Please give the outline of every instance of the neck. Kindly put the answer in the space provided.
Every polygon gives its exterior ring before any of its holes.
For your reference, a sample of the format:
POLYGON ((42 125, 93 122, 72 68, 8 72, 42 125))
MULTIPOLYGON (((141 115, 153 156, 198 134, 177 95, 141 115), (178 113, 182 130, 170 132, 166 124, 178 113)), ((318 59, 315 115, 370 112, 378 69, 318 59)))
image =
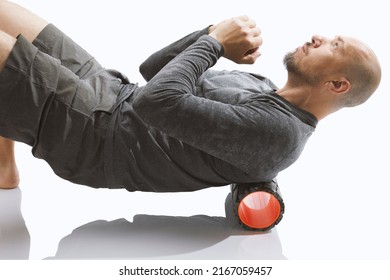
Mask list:
POLYGON ((277 91, 277 95, 278 94, 292 104, 303 110, 308 112, 315 116, 319 120, 323 119, 323 118, 332 113, 330 104, 326 99, 322 98, 318 88, 313 87, 308 85, 300 86, 290 86, 287 84, 282 88, 277 91))

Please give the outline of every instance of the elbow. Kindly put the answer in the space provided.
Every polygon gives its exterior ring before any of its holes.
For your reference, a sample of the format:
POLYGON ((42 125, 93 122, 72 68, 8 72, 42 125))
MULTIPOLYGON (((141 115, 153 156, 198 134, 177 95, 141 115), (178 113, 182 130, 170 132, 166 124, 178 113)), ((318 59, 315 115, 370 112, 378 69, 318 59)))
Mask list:
POLYGON ((158 103, 161 102, 155 92, 154 88, 149 85, 145 85, 147 86, 142 87, 138 93, 137 96, 133 102, 132 105, 134 112, 145 121, 146 121, 150 118, 152 118, 158 112, 158 108, 162 105, 158 103))
POLYGON ((149 102, 150 104, 149 100, 148 96, 147 96, 143 94, 144 88, 142 88, 138 94, 138 95, 132 104, 133 110, 134 108, 135 113, 137 113, 141 118, 145 110, 147 110, 148 107, 150 107, 149 102))
POLYGON ((139 71, 142 76, 145 80, 145 81, 149 81, 153 76, 152 72, 151 74, 150 71, 151 67, 148 65, 147 61, 143 62, 139 67, 139 71))
POLYGON ((177 110, 178 106, 180 107, 183 101, 187 95, 183 95, 183 93, 171 88, 164 86, 160 83, 150 82, 145 86, 141 89, 137 96, 132 105, 135 112, 138 116, 142 118, 145 122, 150 123, 158 122, 165 118, 169 115, 174 115, 177 110))

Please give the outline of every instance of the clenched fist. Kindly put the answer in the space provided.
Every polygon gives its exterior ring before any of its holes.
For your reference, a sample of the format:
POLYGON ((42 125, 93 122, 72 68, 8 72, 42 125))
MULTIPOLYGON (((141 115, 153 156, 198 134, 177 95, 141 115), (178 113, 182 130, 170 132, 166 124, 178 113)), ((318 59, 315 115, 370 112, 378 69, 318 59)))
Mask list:
POLYGON ((224 47, 224 57, 236 63, 243 64, 253 64, 260 55, 259 48, 262 45, 261 30, 257 27, 255 22, 246 16, 240 16, 223 21, 209 28, 209 35, 216 39, 224 47))

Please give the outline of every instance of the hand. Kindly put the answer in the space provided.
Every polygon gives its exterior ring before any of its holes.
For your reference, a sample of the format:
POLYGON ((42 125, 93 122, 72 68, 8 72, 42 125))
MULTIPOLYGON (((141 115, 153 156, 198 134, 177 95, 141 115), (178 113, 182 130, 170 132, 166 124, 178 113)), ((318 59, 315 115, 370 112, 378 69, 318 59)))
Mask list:
POLYGON ((259 48, 262 44, 261 31, 253 20, 251 20, 246 16, 242 16, 230 19, 222 21, 222 22, 209 28, 209 35, 216 39, 224 47, 224 57, 237 63, 242 64, 253 64, 260 55, 259 48))

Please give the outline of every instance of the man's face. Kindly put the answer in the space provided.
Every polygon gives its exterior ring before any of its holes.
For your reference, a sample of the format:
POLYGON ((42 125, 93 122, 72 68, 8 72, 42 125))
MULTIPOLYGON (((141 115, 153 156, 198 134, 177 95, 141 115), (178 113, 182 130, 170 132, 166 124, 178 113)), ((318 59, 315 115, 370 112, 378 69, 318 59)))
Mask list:
POLYGON ((283 61, 288 72, 293 75, 310 84, 316 84, 322 81, 330 75, 340 69, 346 59, 345 52, 345 38, 338 36, 332 39, 315 35, 312 38, 311 42, 307 42, 292 52, 286 54, 283 61))

